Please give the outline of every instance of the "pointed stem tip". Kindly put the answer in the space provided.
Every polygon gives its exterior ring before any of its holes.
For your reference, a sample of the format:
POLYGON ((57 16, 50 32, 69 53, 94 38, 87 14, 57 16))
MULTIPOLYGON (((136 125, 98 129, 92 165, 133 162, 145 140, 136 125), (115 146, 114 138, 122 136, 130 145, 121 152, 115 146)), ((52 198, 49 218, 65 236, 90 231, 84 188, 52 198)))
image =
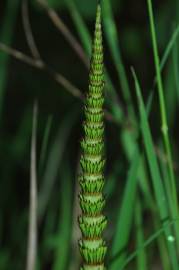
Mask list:
POLYGON ((98 9, 101 8, 101 0, 97 0, 97 3, 98 9))
POLYGON ((101 21, 101 2, 102 1, 98 0, 97 11, 96 18, 96 22, 100 23, 101 21))

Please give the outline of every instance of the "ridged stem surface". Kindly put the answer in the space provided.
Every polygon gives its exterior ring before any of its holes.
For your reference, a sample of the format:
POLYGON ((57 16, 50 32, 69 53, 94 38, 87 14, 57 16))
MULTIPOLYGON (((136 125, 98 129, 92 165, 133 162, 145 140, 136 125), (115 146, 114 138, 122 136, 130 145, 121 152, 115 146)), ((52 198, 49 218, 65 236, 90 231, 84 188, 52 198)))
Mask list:
POLYGON ((81 190, 79 197, 82 213, 79 219, 79 224, 82 234, 82 238, 79 242, 80 253, 81 253, 83 260, 83 265, 80 270, 104 270, 104 259, 107 249, 104 241, 102 235, 107 223, 106 217, 102 213, 105 204, 105 200, 102 192, 104 184, 104 167, 105 163, 104 154, 104 124, 103 120, 104 116, 103 107, 104 99, 103 95, 104 83, 103 60, 102 32, 101 27, 101 8, 98 4, 94 38, 90 68, 89 83, 89 90, 86 97, 85 106, 85 120, 83 125, 84 131, 84 136, 81 142, 82 154, 80 161, 82 170, 79 181, 80 182, 81 190))

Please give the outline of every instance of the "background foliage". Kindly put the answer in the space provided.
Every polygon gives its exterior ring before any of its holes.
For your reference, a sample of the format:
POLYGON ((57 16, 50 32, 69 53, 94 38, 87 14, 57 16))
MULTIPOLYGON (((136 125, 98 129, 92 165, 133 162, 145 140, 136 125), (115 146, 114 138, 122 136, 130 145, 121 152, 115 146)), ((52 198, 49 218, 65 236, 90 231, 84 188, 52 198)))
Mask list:
MULTIPOLYGON (((82 107, 81 95, 75 96, 73 85, 84 94, 88 86, 88 63, 91 45, 90 37, 93 33, 96 8, 96 0, 87 1, 79 0, 48 0, 49 7, 55 10, 64 24, 82 47, 82 58, 75 52, 73 39, 71 46, 63 26, 60 32, 48 16, 46 9, 36 0, 28 1, 30 22, 35 42, 41 57, 48 66, 41 70, 20 61, 4 52, 4 44, 31 56, 23 25, 22 0, 1 0, 0 6, 0 156, 0 269, 25 269, 27 248, 29 196, 30 184, 30 160, 33 108, 34 100, 38 100, 37 157, 38 203, 38 256, 37 269, 51 269, 56 270, 79 269, 80 259, 77 249, 77 241, 80 237, 76 221, 79 210, 77 196, 78 190, 77 177, 79 162, 82 115, 82 107), (61 83, 55 72, 63 75, 72 85, 61 83)), ((148 12, 147 1, 114 0, 103 2, 103 19, 106 74, 106 152, 107 160, 105 193, 107 197, 106 215, 108 216, 109 224, 106 235, 110 251, 107 258, 108 268, 112 270, 119 269, 172 269, 177 270, 177 251, 179 247, 179 241, 177 229, 177 204, 174 200, 165 147, 162 141, 160 108, 156 84, 154 84, 155 72, 155 65, 148 12), (135 85, 130 66, 133 66, 139 80, 135 76, 135 85), (138 94, 137 98, 135 88, 138 94)), ((177 194, 178 161, 179 159, 178 128, 177 120, 179 96, 178 67, 178 31, 179 6, 178 1, 162 1, 156 0, 153 5, 160 60, 164 59, 162 73, 166 110, 173 160, 172 167, 176 185, 174 189, 177 194)))

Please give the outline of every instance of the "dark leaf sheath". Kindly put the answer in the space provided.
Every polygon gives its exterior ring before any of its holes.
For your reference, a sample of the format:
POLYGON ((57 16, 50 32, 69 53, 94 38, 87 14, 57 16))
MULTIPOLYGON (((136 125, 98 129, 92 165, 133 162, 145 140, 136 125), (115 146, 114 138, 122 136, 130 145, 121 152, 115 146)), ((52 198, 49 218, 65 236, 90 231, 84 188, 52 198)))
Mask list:
POLYGON ((101 8, 98 3, 97 12, 95 30, 89 78, 89 90, 86 97, 85 106, 85 120, 83 125, 84 131, 84 137, 81 142, 82 154, 80 161, 82 172, 79 178, 79 182, 81 187, 81 192, 79 197, 82 214, 79 218, 79 224, 82 234, 82 238, 79 242, 79 246, 83 261, 83 265, 80 270, 104 270, 104 259, 107 249, 104 241, 102 235, 107 223, 106 218, 102 212, 105 205, 105 200, 102 192, 104 184, 104 168, 105 164, 104 153, 104 121, 103 123, 104 116, 103 107, 104 99, 103 95, 104 85, 103 60, 102 32, 101 27, 101 8))

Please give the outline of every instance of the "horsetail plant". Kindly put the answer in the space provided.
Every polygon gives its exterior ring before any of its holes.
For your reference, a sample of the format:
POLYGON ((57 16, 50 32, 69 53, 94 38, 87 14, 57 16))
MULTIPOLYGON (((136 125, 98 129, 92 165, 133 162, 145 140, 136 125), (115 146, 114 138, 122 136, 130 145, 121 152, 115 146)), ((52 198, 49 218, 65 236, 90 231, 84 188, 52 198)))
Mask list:
POLYGON ((104 85, 103 62, 102 29, 101 31, 101 7, 99 3, 97 9, 95 30, 91 61, 89 79, 89 90, 86 97, 85 106, 85 120, 83 125, 84 133, 84 137, 81 142, 82 154, 80 161, 82 170, 79 179, 81 190, 79 197, 82 214, 79 218, 79 224, 82 234, 82 238, 79 242, 80 253, 81 253, 83 260, 83 265, 80 270, 104 270, 104 259, 107 249, 105 242, 102 237, 103 230, 105 229, 107 222, 106 218, 102 213, 105 204, 105 200, 102 192, 104 184, 104 167, 105 163, 104 154, 104 124, 103 120, 104 116, 103 108, 104 100, 103 93, 104 85))

